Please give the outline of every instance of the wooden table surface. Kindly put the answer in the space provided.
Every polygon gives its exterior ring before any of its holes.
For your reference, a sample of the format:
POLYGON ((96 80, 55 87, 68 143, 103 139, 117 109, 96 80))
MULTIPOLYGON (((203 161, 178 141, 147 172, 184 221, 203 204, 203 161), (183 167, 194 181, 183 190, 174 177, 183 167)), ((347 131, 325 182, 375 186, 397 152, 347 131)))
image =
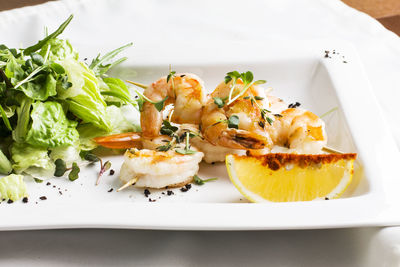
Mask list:
MULTIPOLYGON (((381 23, 388 29, 394 32, 400 36, 400 0, 341 0, 350 6, 355 8, 370 15, 375 18, 381 23)), ((15 8, 43 3, 49 0, 0 0, 0 10, 7 10, 15 8)))

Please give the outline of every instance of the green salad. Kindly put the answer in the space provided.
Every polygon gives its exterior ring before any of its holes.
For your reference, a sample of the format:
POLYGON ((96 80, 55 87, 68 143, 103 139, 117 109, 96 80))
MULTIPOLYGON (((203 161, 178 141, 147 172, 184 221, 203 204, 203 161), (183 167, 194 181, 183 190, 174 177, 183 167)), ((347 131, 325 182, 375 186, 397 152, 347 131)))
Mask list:
POLYGON ((128 44, 102 56, 99 55, 88 64, 79 60, 78 52, 74 49, 68 40, 58 38, 72 19, 72 14, 58 29, 34 45, 23 49, 9 48, 5 45, 0 45, 0 174, 9 175, 0 179, 0 198, 14 201, 26 195, 26 186, 23 181, 22 174, 41 180, 69 171, 73 174, 71 180, 75 180, 79 171, 79 164, 97 145, 92 141, 93 137, 132 131, 140 131, 139 122, 132 118, 138 118, 138 104, 130 90, 123 81, 106 75, 108 70, 126 59, 113 60, 116 55, 133 44, 128 44))

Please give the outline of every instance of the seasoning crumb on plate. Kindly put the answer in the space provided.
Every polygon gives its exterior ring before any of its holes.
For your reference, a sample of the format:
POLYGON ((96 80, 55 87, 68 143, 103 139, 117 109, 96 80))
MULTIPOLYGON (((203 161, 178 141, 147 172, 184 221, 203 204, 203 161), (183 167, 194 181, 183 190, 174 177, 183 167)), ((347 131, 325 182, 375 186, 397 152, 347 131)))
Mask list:
POLYGON ((144 192, 145 197, 147 197, 152 193, 147 189, 145 189, 144 192))

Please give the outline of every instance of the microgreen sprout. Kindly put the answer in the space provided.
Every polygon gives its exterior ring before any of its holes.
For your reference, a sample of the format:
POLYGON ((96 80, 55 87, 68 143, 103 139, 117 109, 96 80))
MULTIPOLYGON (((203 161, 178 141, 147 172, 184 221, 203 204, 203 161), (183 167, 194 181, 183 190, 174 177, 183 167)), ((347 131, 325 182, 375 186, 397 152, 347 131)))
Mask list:
POLYGON ((250 71, 240 73, 237 71, 232 71, 234 72, 229 72, 225 77, 225 82, 226 84, 232 81, 231 89, 229 93, 228 99, 228 103, 226 104, 230 105, 232 103, 246 92, 248 88, 249 88, 253 85, 256 85, 266 83, 266 81, 265 80, 261 80, 253 81, 254 77, 252 72, 250 71), (241 91, 233 97, 233 93, 238 79, 241 79, 243 83, 243 87, 241 91))
POLYGON ((190 133, 188 132, 186 132, 186 141, 185 148, 183 149, 179 149, 179 148, 175 150, 177 153, 185 155, 188 155, 196 153, 196 151, 190 149, 189 138, 190 140, 190 133))
POLYGON ((213 97, 214 101, 214 103, 219 107, 217 108, 221 108, 224 107, 225 103, 225 101, 229 98, 227 97, 222 98, 220 97, 213 97))
POLYGON ((218 179, 218 178, 202 179, 197 175, 194 175, 193 178, 193 182, 197 185, 203 185, 207 182, 214 181, 218 179))
MULTIPOLYGON (((165 102, 168 98, 168 96, 167 96, 163 99, 162 100, 157 102, 158 101, 153 101, 151 100, 142 93, 135 89, 134 90, 138 96, 143 100, 141 101, 146 101, 153 104, 158 111, 161 112, 164 107, 165 103, 165 102)), ((142 111, 142 107, 143 103, 141 104, 138 103, 140 111, 141 109, 142 111)))

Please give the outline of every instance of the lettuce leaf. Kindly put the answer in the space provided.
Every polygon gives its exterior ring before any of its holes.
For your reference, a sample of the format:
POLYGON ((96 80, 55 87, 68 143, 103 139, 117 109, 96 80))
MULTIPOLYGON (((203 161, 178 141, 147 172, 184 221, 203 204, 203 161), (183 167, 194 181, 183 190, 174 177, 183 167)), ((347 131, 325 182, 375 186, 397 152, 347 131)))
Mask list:
POLYGON ((134 108, 130 105, 126 105, 119 108, 119 107, 113 105, 106 107, 107 120, 109 120, 111 127, 111 131, 109 132, 103 131, 94 126, 89 124, 85 124, 79 125, 77 129, 79 133, 80 137, 80 145, 82 150, 91 150, 97 147, 97 144, 91 140, 95 137, 107 135, 112 134, 116 134, 133 131, 134 132, 138 132, 141 130, 140 126, 140 115, 139 111, 134 108))
POLYGON ((69 105, 69 111, 86 123, 91 123, 100 128, 106 131, 110 131, 110 126, 108 122, 105 118, 106 111, 106 104, 100 93, 97 78, 92 71, 84 64, 72 59, 67 59, 58 63, 63 66, 68 76, 68 81, 72 83, 72 87, 65 90, 64 88, 58 88, 58 97, 65 100, 69 105))
POLYGON ((0 151, 0 173, 3 174, 7 174, 11 173, 12 169, 11 163, 10 162, 7 157, 6 157, 2 151, 1 149, 0 151))
POLYGON ((18 119, 16 128, 13 130, 12 135, 13 139, 17 142, 21 143, 25 141, 26 136, 28 132, 29 123, 30 119, 30 112, 33 100, 27 97, 23 97, 20 102, 20 106, 16 108, 18 119))
POLYGON ((11 199, 12 201, 16 201, 22 198, 27 196, 27 188, 25 183, 23 179, 25 177, 22 175, 11 174, 11 175, 1 178, 0 179, 0 198, 6 200, 11 199))
POLYGON ((49 158, 47 148, 34 147, 28 144, 22 143, 14 143, 11 148, 11 157, 14 163, 12 166, 14 170, 17 174, 24 173, 28 174, 36 178, 40 178, 41 179, 53 177, 55 170, 55 165, 51 159, 49 158))
POLYGON ((52 39, 45 44, 41 49, 39 53, 43 58, 46 57, 47 52, 48 54, 48 59, 52 61, 56 61, 57 62, 65 59, 70 58, 77 60, 78 60, 79 55, 74 49, 70 43, 69 41, 70 40, 54 38, 56 39, 52 39))
POLYGON ((70 168, 74 162, 78 163, 81 162, 80 151, 79 147, 75 144, 76 145, 65 146, 53 148, 51 149, 50 158, 52 160, 55 162, 58 159, 62 159, 66 164, 66 168, 70 168))
POLYGON ((106 100, 111 102, 117 100, 118 100, 124 104, 130 104, 134 106, 134 107, 138 109, 138 105, 136 100, 132 97, 131 93, 126 85, 121 79, 108 77, 107 78, 103 78, 100 84, 103 85, 100 87, 101 93, 105 98, 106 100))
POLYGON ((28 132, 26 139, 26 142, 34 146, 48 147, 52 148, 60 146, 72 145, 79 141, 79 135, 76 129, 78 123, 67 119, 60 103, 56 102, 48 101, 46 102, 35 102, 33 105, 33 109, 31 113, 32 123, 31 127, 28 132))

